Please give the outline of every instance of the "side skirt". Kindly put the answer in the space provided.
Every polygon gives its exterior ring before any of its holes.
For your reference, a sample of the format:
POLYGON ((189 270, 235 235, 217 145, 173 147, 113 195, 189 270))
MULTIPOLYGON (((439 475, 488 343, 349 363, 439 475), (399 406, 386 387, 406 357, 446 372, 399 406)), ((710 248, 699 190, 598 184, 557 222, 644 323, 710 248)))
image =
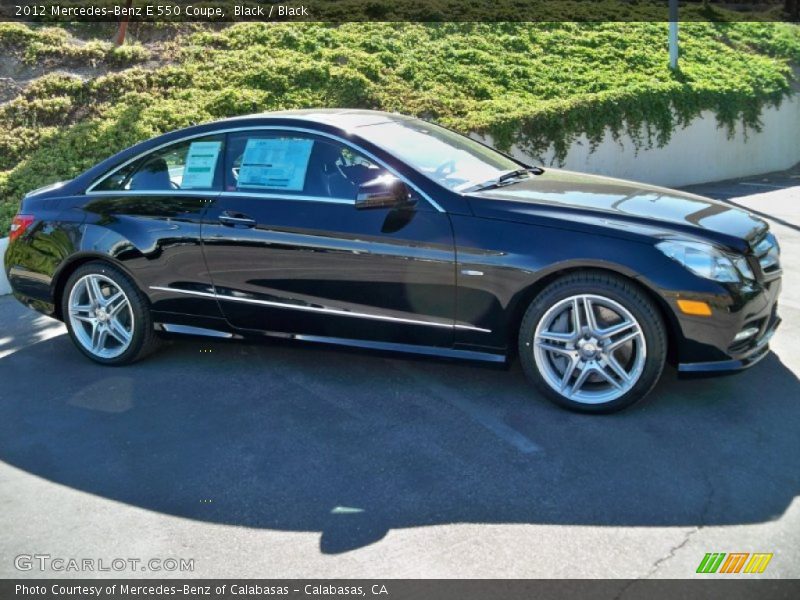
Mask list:
POLYGON ((230 339, 240 337, 230 332, 179 324, 165 323, 158 323, 160 329, 168 333, 172 333, 184 335, 190 335, 230 339))
POLYGON ((214 328, 212 323, 209 327, 201 327, 179 323, 170 322, 166 320, 184 320, 175 315, 168 316, 162 313, 155 326, 160 330, 169 333, 231 339, 269 337, 358 348, 401 353, 496 363, 504 363, 508 360, 504 354, 430 346, 361 340, 353 339, 266 331, 262 332, 249 331, 236 333, 229 329, 224 330, 214 328))
POLYGON ((421 355, 499 363, 506 363, 506 355, 485 352, 428 346, 387 342, 382 342, 300 334, 291 334, 272 332, 265 332, 264 335, 288 339, 375 350, 421 355))

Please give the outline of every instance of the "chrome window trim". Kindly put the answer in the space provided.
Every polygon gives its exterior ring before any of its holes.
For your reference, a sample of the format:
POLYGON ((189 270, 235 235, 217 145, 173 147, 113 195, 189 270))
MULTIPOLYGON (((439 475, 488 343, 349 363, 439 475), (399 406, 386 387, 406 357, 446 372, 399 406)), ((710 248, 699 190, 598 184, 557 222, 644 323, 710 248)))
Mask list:
POLYGON ((356 201, 350 199, 303 195, 290 196, 281 194, 248 192, 238 192, 207 190, 126 190, 118 191, 99 191, 87 192, 88 195, 119 196, 162 196, 168 194, 182 196, 204 197, 209 200, 219 197, 253 197, 285 200, 289 199, 294 200, 353 205, 356 201))
POLYGON ((286 200, 296 200, 340 204, 355 205, 355 199, 337 198, 324 196, 302 195, 288 195, 271 193, 247 192, 238 192, 222 191, 219 195, 225 197, 235 196, 236 197, 251 197, 275 199, 286 200))
POLYGON ((98 191, 86 192, 87 195, 102 195, 106 196, 113 195, 129 196, 133 195, 156 196, 162 196, 166 194, 185 196, 201 196, 214 197, 218 196, 221 192, 213 190, 136 190, 98 191))
POLYGON ((296 310, 375 320, 445 328, 453 328, 460 330, 478 331, 484 333, 491 333, 491 330, 463 324, 421 320, 368 313, 349 311, 332 308, 289 304, 280 302, 238 297, 214 292, 206 292, 161 286, 150 286, 151 290, 185 294, 231 301, 268 306, 279 308, 296 310))
MULTIPOLYGON (((228 128, 219 130, 194 134, 166 142, 138 154, 97 178, 86 190, 86 195, 106 195, 113 194, 136 195, 149 195, 137 190, 103 191, 94 191, 95 187, 120 170, 143 157, 169 146, 193 139, 240 132, 253 131, 288 131, 316 135, 337 141, 366 156, 391 173, 414 190, 437 211, 442 213, 446 212, 442 207, 416 185, 373 154, 360 146, 340 136, 312 129, 292 126, 285 126, 264 125, 260 126, 228 128)), ((193 195, 201 195, 205 192, 210 195, 217 195, 228 194, 238 196, 246 195, 260 197, 271 197, 266 194, 251 192, 231 192, 212 190, 164 190, 154 192, 159 195, 187 192, 193 195)), ((303 196, 302 199, 316 201, 339 200, 321 196, 303 196)), ((286 199, 287 195, 279 195, 281 199, 286 199)), ((348 203, 355 203, 355 198, 348 203)), ((292 200, 299 197, 291 196, 292 200)))

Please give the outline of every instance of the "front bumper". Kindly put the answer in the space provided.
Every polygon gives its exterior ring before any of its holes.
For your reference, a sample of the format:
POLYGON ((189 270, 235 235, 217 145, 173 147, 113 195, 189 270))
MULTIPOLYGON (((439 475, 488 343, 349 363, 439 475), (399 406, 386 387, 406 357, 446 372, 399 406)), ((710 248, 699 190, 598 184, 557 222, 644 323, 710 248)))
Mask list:
POLYGON ((679 376, 698 376, 739 372, 756 364, 768 354, 770 341, 781 322, 778 312, 778 298, 781 288, 780 276, 753 285, 750 289, 732 291, 724 300, 719 296, 715 300, 706 298, 714 308, 714 315, 706 318, 678 315, 683 337, 677 363, 679 376), (758 333, 747 339, 737 342, 734 337, 738 332, 755 327, 758 333))
POLYGON ((755 365, 769 354, 769 342, 782 321, 777 315, 774 321, 765 334, 757 339, 753 347, 748 350, 745 354, 733 359, 717 361, 688 363, 678 363, 679 376, 685 377, 732 374, 738 373, 755 365))

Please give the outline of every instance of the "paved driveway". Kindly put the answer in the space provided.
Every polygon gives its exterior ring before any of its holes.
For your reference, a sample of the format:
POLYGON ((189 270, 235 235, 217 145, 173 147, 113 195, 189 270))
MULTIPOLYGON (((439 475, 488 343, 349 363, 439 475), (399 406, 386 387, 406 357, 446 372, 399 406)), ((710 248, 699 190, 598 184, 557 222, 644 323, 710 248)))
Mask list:
MULTIPOLYGON (((738 377, 686 382, 668 372, 646 404, 612 417, 583 417, 556 409, 529 388, 518 365, 508 370, 471 364, 379 355, 318 346, 241 344, 190 339, 172 342, 151 359, 128 368, 102 368, 81 357, 56 323, 26 310, 7 296, 0 303, 0 577, 54 575, 14 570, 15 555, 41 553, 67 558, 194 558, 195 577, 690 577, 706 552, 774 552, 764 577, 800 577, 800 278, 800 177, 788 176, 718 185, 701 190, 768 216, 781 239, 786 270, 782 307, 784 325, 773 341, 774 352, 756 368, 738 377)), ((166 573, 122 573, 126 575, 162 576, 166 573)))

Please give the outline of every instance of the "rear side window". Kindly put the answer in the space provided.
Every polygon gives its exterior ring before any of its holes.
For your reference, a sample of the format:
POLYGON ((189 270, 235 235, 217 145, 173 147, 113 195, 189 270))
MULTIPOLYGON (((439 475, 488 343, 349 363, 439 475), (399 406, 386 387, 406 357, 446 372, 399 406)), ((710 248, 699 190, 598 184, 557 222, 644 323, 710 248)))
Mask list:
POLYGON ((310 135, 290 132, 285 133, 254 131, 228 135, 225 163, 225 190, 271 194, 306 196, 354 200, 361 184, 384 174, 384 170, 367 158, 344 144, 310 135))
POLYGON ((141 158, 103 179, 94 189, 98 191, 154 191, 199 190, 211 191, 222 189, 222 160, 224 136, 220 135, 183 141, 156 151, 141 158))

